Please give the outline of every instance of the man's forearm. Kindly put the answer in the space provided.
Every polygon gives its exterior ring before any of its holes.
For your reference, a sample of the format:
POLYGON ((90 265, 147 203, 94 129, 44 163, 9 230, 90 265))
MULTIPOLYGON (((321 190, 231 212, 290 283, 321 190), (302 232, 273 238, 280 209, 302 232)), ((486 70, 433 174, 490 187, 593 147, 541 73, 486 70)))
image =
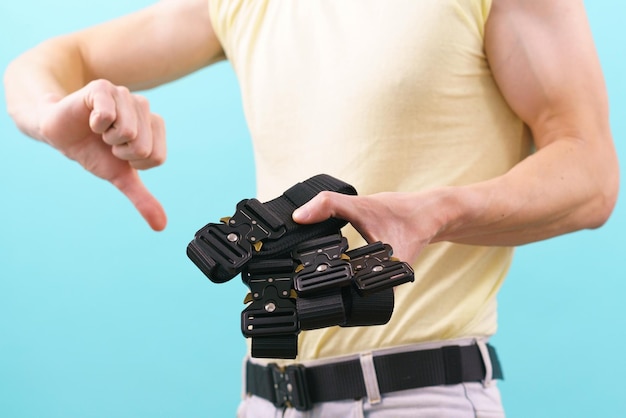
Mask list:
POLYGON ((607 220, 616 202, 619 179, 618 165, 612 148, 596 146, 579 139, 569 138, 555 141, 520 163, 503 176, 469 186, 450 188, 447 206, 447 222, 434 238, 432 242, 445 241, 484 245, 520 245, 587 228, 599 227, 607 220))
POLYGON ((44 111, 45 105, 58 100, 62 97, 82 87, 86 83, 80 52, 60 38, 47 41, 18 57, 7 67, 4 77, 6 100, 8 112, 20 130, 29 136, 44 141, 39 128, 40 113, 44 111))

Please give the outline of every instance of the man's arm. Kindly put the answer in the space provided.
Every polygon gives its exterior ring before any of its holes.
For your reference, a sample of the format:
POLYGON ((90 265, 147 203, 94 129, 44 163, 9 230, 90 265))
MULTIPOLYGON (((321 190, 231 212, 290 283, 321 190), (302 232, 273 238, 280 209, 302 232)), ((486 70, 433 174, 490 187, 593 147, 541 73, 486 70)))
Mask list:
POLYGON ((409 194, 388 193, 359 197, 322 194, 293 216, 299 222, 314 222, 329 216, 337 216, 349 220, 369 241, 380 240, 390 243, 396 249, 396 256, 412 262, 427 243, 443 241, 483 245, 519 245, 582 229, 599 227, 607 220, 616 202, 619 178, 618 166, 609 126, 607 98, 603 78, 582 2, 578 0, 494 0, 486 31, 486 50, 493 74, 504 96, 512 108, 530 128, 538 151, 514 167, 505 175, 469 186, 444 188, 409 194))
POLYGON ((223 51, 212 29, 206 0, 164 0, 145 9, 109 22, 74 33, 50 39, 21 55, 8 66, 4 79, 8 111, 19 128, 28 135, 51 145, 96 175, 114 184, 129 198, 154 229, 165 228, 165 214, 160 204, 142 184, 136 170, 150 168, 161 164, 165 158, 165 127, 160 117, 152 113, 147 100, 129 91, 153 87, 180 77, 223 58, 223 51))

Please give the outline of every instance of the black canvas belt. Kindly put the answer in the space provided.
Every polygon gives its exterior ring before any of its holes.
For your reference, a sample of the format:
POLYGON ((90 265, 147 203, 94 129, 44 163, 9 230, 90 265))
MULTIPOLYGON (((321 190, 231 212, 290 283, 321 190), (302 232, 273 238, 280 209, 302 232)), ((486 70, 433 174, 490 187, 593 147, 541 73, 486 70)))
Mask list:
POLYGON ((303 205, 322 191, 328 191, 352 195, 358 194, 353 186, 331 176, 320 174, 295 185, 288 189, 280 196, 263 204, 256 199, 245 199, 239 202, 235 214, 231 217, 223 218, 222 223, 209 223, 199 230, 187 248, 187 254, 197 267, 212 281, 218 283, 226 282, 239 274, 247 263, 253 259, 269 259, 292 250, 294 246, 309 240, 338 232, 348 222, 334 217, 319 223, 306 225, 298 224, 291 218, 295 209, 303 205))
MULTIPOLYGON (((246 367, 246 387, 247 393, 261 397, 271 402, 277 407, 291 406, 299 410, 309 410, 314 403, 363 398, 368 395, 359 358, 344 361, 309 367, 297 364, 281 368, 273 363, 266 366, 255 364, 248 361, 246 367)), ((431 386, 456 384, 466 382, 479 382, 485 379, 486 370, 479 347, 477 344, 465 346, 448 346, 439 348, 374 356, 373 360, 380 394, 403 390, 431 386)), ((494 348, 487 344, 492 366, 492 379, 503 379, 501 367, 494 348)))
POLYGON ((292 218, 294 211, 324 191, 354 196, 358 193, 353 186, 326 174, 320 174, 294 185, 272 200, 262 203, 256 199, 245 199, 238 202, 234 215, 220 219, 220 223, 209 223, 196 232, 194 239, 187 245, 187 254, 197 267, 214 283, 225 283, 241 273, 242 282, 251 290, 244 301, 247 306, 242 313, 241 329, 244 336, 251 339, 251 356, 257 358, 297 358, 298 336, 301 330, 310 330, 334 326, 348 327, 381 325, 390 321, 394 306, 393 288, 402 284, 414 281, 414 272, 410 265, 394 257, 392 246, 382 242, 373 242, 359 248, 348 250, 348 240, 341 235, 341 228, 347 224, 346 220, 332 217, 321 222, 312 224, 298 224, 292 218))

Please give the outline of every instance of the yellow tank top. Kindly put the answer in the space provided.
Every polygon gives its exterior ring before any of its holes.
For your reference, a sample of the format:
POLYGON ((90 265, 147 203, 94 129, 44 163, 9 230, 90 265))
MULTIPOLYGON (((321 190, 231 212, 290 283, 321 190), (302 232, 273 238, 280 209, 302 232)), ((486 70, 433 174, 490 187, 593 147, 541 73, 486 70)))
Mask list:
MULTIPOLYGON (((209 0, 213 26, 238 77, 248 126, 253 140, 259 200, 264 201, 277 197, 294 183, 323 172, 353 184, 361 195, 385 191, 411 192, 440 186, 469 184, 503 174, 531 152, 528 131, 505 102, 492 77, 483 46, 484 28, 491 0, 317 0, 313 1, 273 0, 209 0)), ((300 333, 298 361, 307 360, 428 341, 489 336, 496 332, 496 297, 510 264, 513 249, 440 243, 429 246, 414 264, 415 282, 396 288, 395 310, 391 321, 385 326, 350 328, 334 327, 300 333)), ((365 242, 351 229, 345 231, 352 249, 365 242)))

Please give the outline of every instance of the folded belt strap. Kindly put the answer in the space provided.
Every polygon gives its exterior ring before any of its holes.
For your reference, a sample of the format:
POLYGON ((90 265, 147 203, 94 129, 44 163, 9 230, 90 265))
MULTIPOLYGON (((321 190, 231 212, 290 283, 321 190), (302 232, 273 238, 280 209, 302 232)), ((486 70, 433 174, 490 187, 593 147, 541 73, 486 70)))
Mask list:
MULTIPOLYGON (((464 382, 481 381, 485 379, 486 370, 478 345, 474 344, 466 346, 449 346, 432 349, 373 356, 380 394, 396 391, 430 386, 456 384, 464 382)), ((247 392, 264 398, 278 406, 285 405, 284 399, 276 399, 280 396, 276 389, 285 383, 278 380, 286 378, 291 390, 297 393, 296 397, 305 398, 311 403, 363 398, 367 395, 366 388, 359 358, 309 367, 294 365, 281 369, 274 364, 263 366, 248 361, 246 367, 247 376, 246 381, 247 392)), ((487 346, 492 365, 492 379, 503 379, 502 370, 494 348, 488 344, 487 346)))

